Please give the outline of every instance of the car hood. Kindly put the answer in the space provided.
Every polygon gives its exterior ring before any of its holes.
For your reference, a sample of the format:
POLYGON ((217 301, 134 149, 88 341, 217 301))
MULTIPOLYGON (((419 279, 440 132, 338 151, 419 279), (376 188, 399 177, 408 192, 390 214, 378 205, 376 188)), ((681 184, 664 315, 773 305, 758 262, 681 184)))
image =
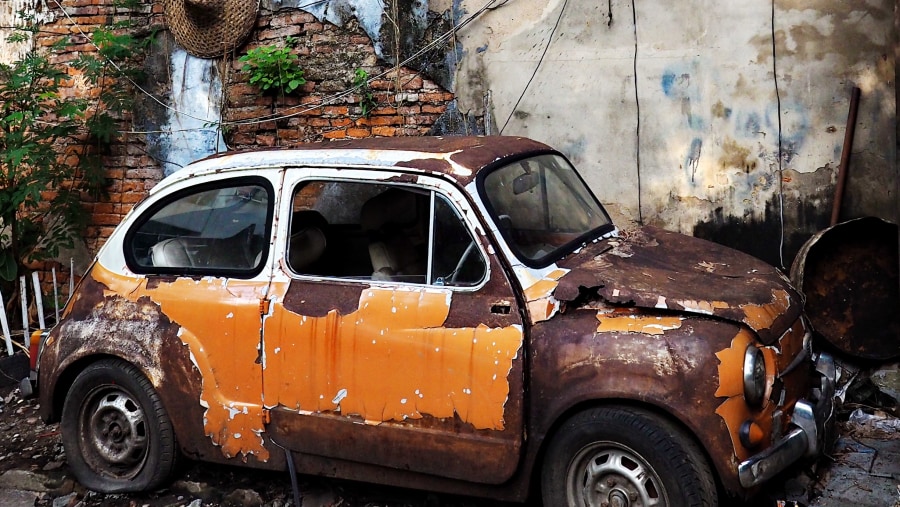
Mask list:
POLYGON ((553 295, 557 300, 573 302, 586 291, 593 291, 609 304, 710 315, 746 325, 755 331, 764 343, 772 344, 802 313, 802 300, 786 277, 773 267, 747 254, 704 240, 651 227, 646 227, 590 244, 558 262, 558 266, 568 271, 559 280, 553 295))

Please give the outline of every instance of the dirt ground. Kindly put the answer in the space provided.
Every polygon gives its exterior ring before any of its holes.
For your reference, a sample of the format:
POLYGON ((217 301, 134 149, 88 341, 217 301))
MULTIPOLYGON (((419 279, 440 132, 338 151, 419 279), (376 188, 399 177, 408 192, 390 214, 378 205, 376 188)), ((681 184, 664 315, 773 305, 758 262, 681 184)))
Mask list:
MULTIPOLYGON (((289 476, 284 474, 202 463, 185 460, 175 480, 166 488, 148 494, 99 494, 85 489, 73 481, 67 467, 58 424, 46 425, 39 419, 36 399, 22 399, 16 387, 0 387, 0 477, 9 471, 15 471, 23 489, 43 489, 34 495, 34 503, 20 503, 40 507, 69 507, 130 506, 141 507, 186 506, 197 507, 232 506, 243 507, 255 506, 280 507, 292 505, 293 498, 289 476)), ((304 507, 482 507, 503 505, 498 503, 394 488, 385 488, 346 481, 328 480, 300 475, 299 482, 304 507)), ((0 496, 0 505, 7 507, 20 507, 6 503, 0 496)), ((9 484, 2 484, 0 488, 10 488, 9 484)))
MULTIPOLYGON (((185 506, 190 507, 249 506, 286 507, 294 504, 289 475, 285 473, 264 472, 241 468, 184 461, 174 481, 163 489, 145 494, 100 494, 86 490, 73 480, 68 470, 58 425, 46 425, 39 419, 37 399, 22 399, 15 385, 0 386, 0 504, 4 507, 90 507, 107 506, 164 507, 185 506)), ((299 476, 303 507, 512 507, 497 502, 357 483, 299 476)), ((835 502, 828 498, 827 490, 836 488, 833 479, 830 484, 827 477, 841 477, 840 459, 825 461, 818 471, 808 467, 795 470, 774 481, 745 507, 773 507, 777 505, 858 506, 883 504, 860 502, 835 502), (778 499, 799 498, 804 502, 779 503, 778 499)), ((721 505, 739 506, 734 500, 722 499, 721 505)), ((889 434, 887 438, 892 439, 898 435, 889 434)), ((848 433, 845 425, 841 433, 848 433)))

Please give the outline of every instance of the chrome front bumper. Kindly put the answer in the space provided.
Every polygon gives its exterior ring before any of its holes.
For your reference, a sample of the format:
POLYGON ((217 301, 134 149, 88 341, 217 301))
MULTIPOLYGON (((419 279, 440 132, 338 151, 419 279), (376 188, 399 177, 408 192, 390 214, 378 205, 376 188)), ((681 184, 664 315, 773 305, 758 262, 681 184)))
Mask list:
POLYGON ((812 390, 811 397, 816 401, 800 400, 796 402, 791 418, 791 428, 788 433, 766 450, 740 463, 738 467, 739 480, 743 487, 750 488, 765 482, 801 458, 815 456, 821 453, 824 444, 832 439, 829 434, 833 426, 834 399, 836 371, 833 358, 825 353, 819 353, 816 363, 816 370, 820 376, 820 385, 812 390))

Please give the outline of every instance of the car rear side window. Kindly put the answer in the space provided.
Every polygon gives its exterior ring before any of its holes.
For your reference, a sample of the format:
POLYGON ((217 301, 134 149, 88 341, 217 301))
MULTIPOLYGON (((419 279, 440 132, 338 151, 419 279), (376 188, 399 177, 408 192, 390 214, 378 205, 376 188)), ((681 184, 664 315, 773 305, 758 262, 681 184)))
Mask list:
POLYGON ((263 179, 237 180, 213 186, 208 185, 177 193, 148 209, 128 234, 125 241, 126 259, 131 269, 138 273, 148 273, 194 275, 226 275, 240 277, 248 277, 258 273, 266 254, 272 213, 270 185, 263 179))
POLYGON ((353 181, 312 181, 304 184, 294 193, 289 242, 287 248, 287 264, 294 273, 309 275, 458 287, 475 286, 481 283, 487 275, 486 261, 472 234, 454 205, 443 195, 428 189, 412 186, 353 181))

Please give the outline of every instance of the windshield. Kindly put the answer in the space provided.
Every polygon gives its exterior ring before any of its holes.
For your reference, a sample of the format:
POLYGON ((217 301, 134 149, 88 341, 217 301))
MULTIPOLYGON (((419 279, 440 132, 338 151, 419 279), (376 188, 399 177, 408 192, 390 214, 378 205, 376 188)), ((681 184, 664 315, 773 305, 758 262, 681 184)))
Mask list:
POLYGON ((532 267, 542 267, 572 251, 583 243, 613 230, 613 226, 606 212, 565 158, 556 154, 546 154, 525 159, 496 169, 485 175, 480 189, 494 221, 515 255, 524 263, 532 267))

